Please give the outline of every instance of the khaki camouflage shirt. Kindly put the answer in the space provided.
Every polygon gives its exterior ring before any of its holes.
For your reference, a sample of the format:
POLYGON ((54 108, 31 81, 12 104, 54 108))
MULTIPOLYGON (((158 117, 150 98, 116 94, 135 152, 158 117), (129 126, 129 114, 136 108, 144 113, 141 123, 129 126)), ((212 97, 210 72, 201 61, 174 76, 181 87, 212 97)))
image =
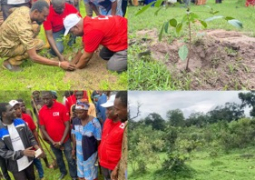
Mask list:
POLYGON ((30 9, 27 7, 20 7, 15 10, 4 22, 0 27, 0 51, 4 49, 11 49, 18 46, 22 45, 23 46, 28 50, 29 50, 35 47, 34 43, 33 42, 33 31, 32 24, 29 13, 30 9))

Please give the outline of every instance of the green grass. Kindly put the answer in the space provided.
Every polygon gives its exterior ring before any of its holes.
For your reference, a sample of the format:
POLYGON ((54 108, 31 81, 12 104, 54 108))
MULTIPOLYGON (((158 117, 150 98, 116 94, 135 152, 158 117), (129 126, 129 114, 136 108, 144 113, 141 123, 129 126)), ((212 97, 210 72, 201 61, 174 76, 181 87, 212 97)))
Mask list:
MULTIPOLYGON (((253 146, 249 148, 232 151, 228 155, 222 152, 218 152, 218 156, 213 159, 209 156, 210 151, 206 150, 198 151, 191 153, 190 160, 186 163, 188 167, 192 168, 192 178, 178 178, 178 180, 190 179, 193 180, 206 180, 204 179, 213 180, 255 180, 255 168, 254 164, 255 156, 254 156, 255 151, 253 146), (253 156, 252 157, 244 157, 241 155, 247 155, 245 154, 253 156)), ((129 178, 133 180, 164 180, 169 179, 158 173, 155 172, 160 169, 161 165, 159 164, 150 164, 147 173, 143 174, 138 174, 133 172, 129 165, 129 178)), ((160 153, 159 156, 162 164, 164 158, 166 157, 164 153, 160 153)))
MULTIPOLYGON (((129 47, 129 62, 128 66, 129 70, 129 90, 176 90, 181 89, 185 90, 190 89, 190 84, 191 80, 187 74, 184 74, 186 81, 181 78, 172 78, 173 74, 168 70, 164 62, 143 59, 138 57, 138 53, 145 51, 146 47, 141 48, 138 43, 135 43, 129 47)), ((181 20, 186 10, 183 4, 179 4, 165 9, 164 8, 158 13, 158 17, 153 15, 157 8, 152 7, 136 17, 135 13, 143 7, 129 7, 129 40, 132 41, 141 38, 135 34, 140 30, 157 29, 158 33, 163 23, 164 22, 172 18, 176 18, 177 20, 181 20)), ((242 30, 238 30, 233 27, 224 20, 217 20, 209 22, 207 29, 220 29, 241 31, 246 32, 250 35, 255 37, 255 11, 254 7, 245 8, 244 3, 246 1, 226 0, 221 4, 215 4, 215 1, 210 0, 205 4, 220 12, 216 15, 232 16, 242 22, 244 27, 242 30)), ((198 6, 192 5, 190 10, 197 14, 203 19, 213 16, 208 13, 209 9, 204 6, 198 6)), ((170 27, 168 34, 163 34, 163 39, 168 41, 170 43, 175 39, 180 37, 176 35, 174 31, 170 27)), ((180 36, 187 40, 187 31, 183 31, 180 36)))
MULTIPOLYGON (((65 75, 65 71, 57 67, 53 67, 34 63, 30 60, 26 60, 21 66, 24 70, 20 72, 10 72, 1 67, 0 68, 0 79, 1 83, 0 90, 30 90, 43 89, 48 90, 52 89, 56 90, 71 89, 75 89, 79 88, 81 89, 78 83, 77 79, 64 80, 65 75)), ((127 90, 127 73, 125 72, 120 74, 114 73, 108 71, 109 74, 102 77, 99 82, 92 82, 99 85, 98 89, 105 90, 114 89, 127 90), (117 80, 112 82, 108 76, 116 77, 117 80)), ((80 6, 80 11, 83 17, 85 16, 85 8, 82 0, 80 6)), ((44 30, 42 25, 41 30, 38 38, 45 40, 45 35, 44 30)), ((77 38, 78 43, 75 44, 75 47, 82 47, 81 41, 81 37, 77 38)), ((66 48, 63 55, 70 54, 73 48, 66 48)), ((79 82, 81 83, 86 81, 86 77, 81 76, 79 82)), ((0 59, 1 64, 6 58, 0 59)), ((88 87, 85 84, 83 87, 84 88, 88 87)), ((86 68, 83 70, 86 71, 86 68)))

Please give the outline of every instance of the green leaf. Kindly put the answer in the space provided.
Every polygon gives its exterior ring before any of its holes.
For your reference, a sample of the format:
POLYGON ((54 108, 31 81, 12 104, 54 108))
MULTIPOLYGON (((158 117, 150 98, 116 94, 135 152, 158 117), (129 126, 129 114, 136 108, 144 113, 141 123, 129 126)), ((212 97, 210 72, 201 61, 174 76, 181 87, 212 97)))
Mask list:
POLYGON ((199 16, 198 15, 194 13, 190 13, 189 16, 193 19, 197 19, 199 16))
POLYGON ((225 20, 228 20, 226 21, 231 20, 235 18, 227 16, 226 18, 225 16, 225 20))
POLYGON ((188 49, 187 45, 183 45, 182 48, 181 46, 178 52, 179 56, 182 61, 186 60, 186 59, 188 55, 189 50, 188 49))
POLYGON ((176 27, 176 33, 179 34, 182 28, 182 23, 179 23, 176 27))
POLYGON ((207 28, 207 23, 205 21, 199 20, 201 24, 201 26, 202 24, 204 28, 207 28))
POLYGON ((172 27, 176 27, 177 25, 177 20, 175 19, 170 19, 169 22, 172 27))
POLYGON ((154 6, 159 8, 161 5, 163 1, 164 0, 157 0, 154 6))
POLYGON ((152 7, 150 6, 156 2, 152 2, 150 3, 149 4, 145 6, 135 14, 136 16, 142 13, 148 9, 150 7, 152 7))
POLYGON ((159 41, 163 40, 162 39, 163 32, 165 24, 164 22, 160 31, 159 37, 159 41))
POLYGON ((211 21, 217 19, 219 19, 224 18, 224 17, 220 15, 221 16, 215 16, 205 19, 206 22, 211 21))
POLYGON ((164 26, 165 33, 168 33, 168 30, 169 22, 166 22, 164 26))
POLYGON ((243 28, 243 27, 242 23, 238 20, 234 19, 230 20, 228 20, 228 23, 232 25, 237 28, 243 28))
POLYGON ((161 7, 157 9, 157 12, 156 10, 154 14, 157 16, 159 11, 163 8, 161 7))
POLYGON ((182 22, 183 23, 188 20, 188 15, 187 14, 183 17, 182 22))

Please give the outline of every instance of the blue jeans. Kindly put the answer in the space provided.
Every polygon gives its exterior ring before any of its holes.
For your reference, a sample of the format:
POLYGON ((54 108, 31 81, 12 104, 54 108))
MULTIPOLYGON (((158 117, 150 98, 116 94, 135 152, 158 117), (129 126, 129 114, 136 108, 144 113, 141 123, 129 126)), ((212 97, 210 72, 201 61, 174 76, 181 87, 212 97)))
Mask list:
MULTIPOLYGON (((55 42, 57 48, 60 53, 62 54, 64 50, 63 39, 62 40, 65 31, 64 27, 63 29, 57 32, 53 32, 53 38, 55 42)), ((76 36, 75 36, 71 34, 70 33, 70 38, 68 44, 68 46, 72 46, 75 42, 76 36)), ((56 56, 56 54, 52 48, 50 52, 50 53, 55 56, 56 56)))
MULTIPOLYGON (((71 152, 72 153, 71 141, 70 139, 62 145, 64 148, 64 150, 63 150, 68 164, 70 176, 73 178, 77 178, 77 174, 76 163, 74 159, 73 160, 71 152)), ((52 145, 51 144, 51 148, 56 157, 57 163, 59 167, 61 173, 63 174, 67 174, 67 172, 65 164, 63 158, 62 150, 56 148, 52 145)))
POLYGON ((40 159, 35 158, 34 161, 34 165, 35 165, 37 170, 38 170, 39 177, 40 179, 44 177, 44 172, 40 159))

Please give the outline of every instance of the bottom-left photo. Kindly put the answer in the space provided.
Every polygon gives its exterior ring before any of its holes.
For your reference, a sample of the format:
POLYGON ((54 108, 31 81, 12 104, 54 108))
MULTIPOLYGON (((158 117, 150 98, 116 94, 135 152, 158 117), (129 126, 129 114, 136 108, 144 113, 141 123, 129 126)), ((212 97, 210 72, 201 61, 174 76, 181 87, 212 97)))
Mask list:
POLYGON ((1 170, 0 175, 0 179, 13 180, 117 180, 127 180, 127 121, 128 117, 127 102, 127 91, 118 91, 80 90, 78 91, 0 91, 0 164, 1 170))

